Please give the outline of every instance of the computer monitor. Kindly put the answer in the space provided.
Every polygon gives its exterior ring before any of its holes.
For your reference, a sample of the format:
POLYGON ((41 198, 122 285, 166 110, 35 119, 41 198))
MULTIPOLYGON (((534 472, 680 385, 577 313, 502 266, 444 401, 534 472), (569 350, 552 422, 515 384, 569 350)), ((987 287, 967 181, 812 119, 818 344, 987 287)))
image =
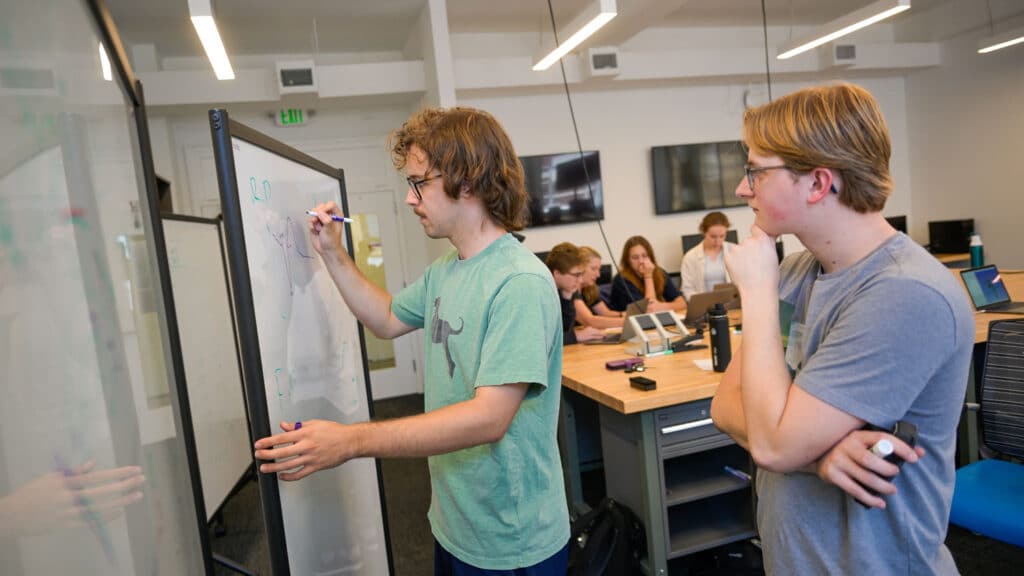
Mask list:
POLYGON ((962 220, 932 221, 928 222, 929 232, 929 249, 932 253, 945 254, 966 253, 969 249, 970 237, 974 232, 974 219, 964 219, 962 220))
POLYGON ((898 216, 891 216, 885 218, 890 225, 898 231, 907 234, 907 219, 905 215, 900 215, 898 216))

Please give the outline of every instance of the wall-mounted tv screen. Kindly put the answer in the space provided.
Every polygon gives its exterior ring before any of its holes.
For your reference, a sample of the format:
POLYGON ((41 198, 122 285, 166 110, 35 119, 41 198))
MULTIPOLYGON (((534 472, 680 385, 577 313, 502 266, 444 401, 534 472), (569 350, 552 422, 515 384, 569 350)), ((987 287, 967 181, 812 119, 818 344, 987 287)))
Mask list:
POLYGON ((654 190, 656 214, 664 214, 722 208, 745 205, 745 200, 736 197, 734 192, 744 174, 746 154, 740 141, 719 142, 652 147, 652 177, 654 190))
POLYGON ((599 155, 598 151, 585 151, 560 154, 525 156, 520 158, 525 172, 525 185, 530 197, 530 227, 535 227, 580 222, 603 220, 603 199, 599 155))

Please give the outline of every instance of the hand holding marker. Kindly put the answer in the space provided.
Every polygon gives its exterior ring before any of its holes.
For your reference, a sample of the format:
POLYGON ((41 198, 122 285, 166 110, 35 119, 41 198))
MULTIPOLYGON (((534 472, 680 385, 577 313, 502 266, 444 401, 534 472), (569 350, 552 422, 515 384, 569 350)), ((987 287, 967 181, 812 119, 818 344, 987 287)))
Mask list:
MULTIPOLYGON (((348 223, 352 223, 355 221, 351 218, 334 215, 329 215, 333 221, 348 223)), ((319 215, 318 213, 312 210, 307 210, 306 213, 311 216, 318 217, 319 215)))

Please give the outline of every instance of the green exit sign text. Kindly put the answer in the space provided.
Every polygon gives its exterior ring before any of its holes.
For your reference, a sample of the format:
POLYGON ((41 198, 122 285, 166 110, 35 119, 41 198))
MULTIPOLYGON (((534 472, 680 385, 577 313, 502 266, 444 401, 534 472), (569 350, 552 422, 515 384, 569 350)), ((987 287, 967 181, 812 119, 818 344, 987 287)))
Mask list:
POLYGON ((304 126, 307 120, 307 115, 303 109, 293 108, 287 108, 279 110, 275 118, 277 126, 304 126))

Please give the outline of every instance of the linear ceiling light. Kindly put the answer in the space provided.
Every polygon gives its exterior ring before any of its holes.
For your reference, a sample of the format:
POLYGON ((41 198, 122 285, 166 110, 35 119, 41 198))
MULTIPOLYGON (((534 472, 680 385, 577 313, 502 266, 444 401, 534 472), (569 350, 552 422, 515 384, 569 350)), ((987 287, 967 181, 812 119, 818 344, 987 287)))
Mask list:
POLYGON ((188 0, 190 17, 199 37, 217 78, 221 80, 234 80, 235 76, 214 20, 212 8, 209 0, 188 0))
POLYGON ((1018 44, 1024 43, 1024 28, 1017 29, 1008 31, 1001 34, 984 38, 979 41, 978 46, 978 53, 985 54, 1004 48, 1018 44))
POLYGON ((812 49, 880 21, 911 8, 910 0, 880 0, 869 5, 822 25, 814 35, 805 37, 800 40, 788 43, 782 47, 782 51, 776 58, 783 60, 812 49))
POLYGON ((99 45, 99 55, 101 64, 102 76, 105 81, 112 81, 112 71, 111 64, 104 47, 101 42, 99 45))
POLYGON ((593 0, 584 11, 577 15, 566 29, 570 30, 579 29, 533 66, 532 70, 537 71, 545 70, 571 51, 617 15, 616 0, 593 0))

